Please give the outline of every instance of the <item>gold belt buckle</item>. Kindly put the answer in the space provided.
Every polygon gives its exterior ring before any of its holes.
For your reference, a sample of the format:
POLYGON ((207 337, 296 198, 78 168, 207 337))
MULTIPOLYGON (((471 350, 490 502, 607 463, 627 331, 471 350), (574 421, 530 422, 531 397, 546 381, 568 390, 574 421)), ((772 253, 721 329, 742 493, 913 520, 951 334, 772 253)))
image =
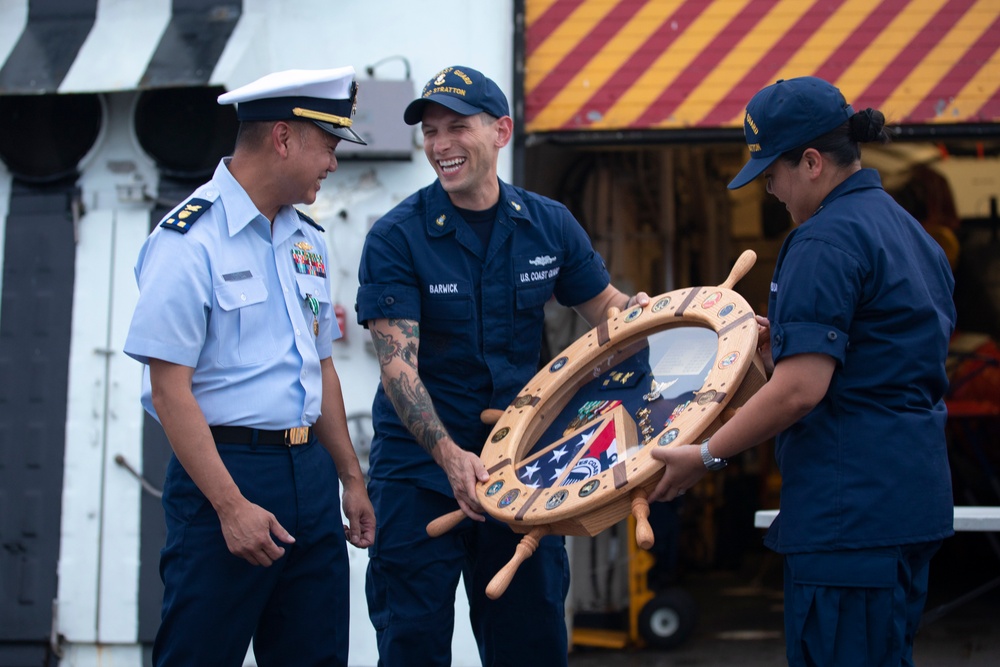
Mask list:
POLYGON ((309 427, 294 427, 296 428, 286 429, 284 434, 286 447, 287 446, 306 444, 309 439, 309 427))

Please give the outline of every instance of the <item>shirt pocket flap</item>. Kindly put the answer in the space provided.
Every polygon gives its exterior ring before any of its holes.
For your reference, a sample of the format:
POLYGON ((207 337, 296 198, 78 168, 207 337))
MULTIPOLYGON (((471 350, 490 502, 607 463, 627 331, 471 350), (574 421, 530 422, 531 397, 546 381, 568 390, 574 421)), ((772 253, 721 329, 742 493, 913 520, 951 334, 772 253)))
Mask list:
POLYGON ((325 278, 309 275, 299 275, 295 276, 300 298, 307 299, 311 296, 316 298, 320 303, 329 303, 330 301, 327 290, 326 282, 325 278))
POLYGON ((552 295, 552 285, 551 283, 535 286, 518 288, 516 292, 517 309, 529 309, 543 306, 549 300, 552 295))
POLYGON ((267 299, 268 293, 267 288, 262 279, 258 278, 250 278, 252 279, 229 283, 223 283, 215 288, 215 295, 220 307, 225 311, 230 311, 250 305, 262 303, 267 299))
MULTIPOLYGON (((423 314, 430 318, 445 320, 459 320, 466 321, 472 318, 473 304, 470 295, 458 294, 445 297, 429 298, 423 305, 423 314)), ((431 324, 422 317, 421 326, 431 324)))

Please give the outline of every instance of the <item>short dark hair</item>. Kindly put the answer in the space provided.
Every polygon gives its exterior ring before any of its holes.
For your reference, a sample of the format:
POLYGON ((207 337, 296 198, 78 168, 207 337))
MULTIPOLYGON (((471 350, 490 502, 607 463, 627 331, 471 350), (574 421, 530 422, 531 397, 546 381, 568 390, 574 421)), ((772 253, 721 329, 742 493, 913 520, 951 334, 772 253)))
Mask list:
POLYGON ((264 142, 275 121, 242 121, 239 126, 235 143, 237 147, 253 149, 259 147, 260 144, 264 142))

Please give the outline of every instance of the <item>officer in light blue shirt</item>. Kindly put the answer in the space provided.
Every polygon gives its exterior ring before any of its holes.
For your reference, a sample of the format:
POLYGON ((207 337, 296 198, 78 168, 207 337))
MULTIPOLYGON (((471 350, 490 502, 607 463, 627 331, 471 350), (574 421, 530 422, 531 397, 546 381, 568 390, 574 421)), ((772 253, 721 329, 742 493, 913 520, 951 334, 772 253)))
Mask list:
POLYGON ((356 95, 353 68, 277 72, 220 97, 220 104, 235 103, 241 124, 233 156, 221 161, 212 178, 162 221, 142 247, 135 270, 140 292, 124 352, 146 365, 142 403, 162 425, 173 448, 163 492, 168 531, 160 567, 165 589, 161 622, 152 653, 156 666, 241 666, 252 637, 258 665, 346 665, 348 650, 349 579, 346 540, 358 547, 369 547, 374 537, 374 514, 347 430, 340 382, 332 362, 332 341, 340 337, 330 302, 328 254, 321 228, 292 205, 313 202, 324 178, 337 168, 335 149, 341 140, 364 143, 351 127, 356 95), (342 526, 338 479, 343 487, 343 510, 350 524, 342 526))

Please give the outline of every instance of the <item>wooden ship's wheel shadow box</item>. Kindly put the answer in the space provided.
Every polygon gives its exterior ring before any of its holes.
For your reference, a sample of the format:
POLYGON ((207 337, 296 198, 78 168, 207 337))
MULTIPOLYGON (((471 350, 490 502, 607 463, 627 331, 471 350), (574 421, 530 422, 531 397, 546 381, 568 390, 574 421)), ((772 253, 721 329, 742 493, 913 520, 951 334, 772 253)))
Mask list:
MULTIPOLYGON (((493 600, 502 595, 521 562, 533 553, 543 535, 551 534, 594 536, 632 514, 635 518, 637 543, 648 550, 654 539, 648 520, 648 495, 662 475, 662 464, 650 455, 655 448, 701 443, 725 423, 766 381, 763 364, 756 351, 758 330, 754 312, 733 286, 754 265, 756 254, 748 250, 742 254, 725 282, 718 286, 692 287, 653 296, 647 306, 609 312, 607 319, 572 343, 528 383, 505 411, 485 411, 481 418, 495 424, 481 454, 491 479, 477 486, 477 498, 487 514, 525 535, 509 563, 493 578, 486 591, 493 600)), ((460 509, 431 522, 427 533, 438 536, 458 523, 464 516, 460 509)))

